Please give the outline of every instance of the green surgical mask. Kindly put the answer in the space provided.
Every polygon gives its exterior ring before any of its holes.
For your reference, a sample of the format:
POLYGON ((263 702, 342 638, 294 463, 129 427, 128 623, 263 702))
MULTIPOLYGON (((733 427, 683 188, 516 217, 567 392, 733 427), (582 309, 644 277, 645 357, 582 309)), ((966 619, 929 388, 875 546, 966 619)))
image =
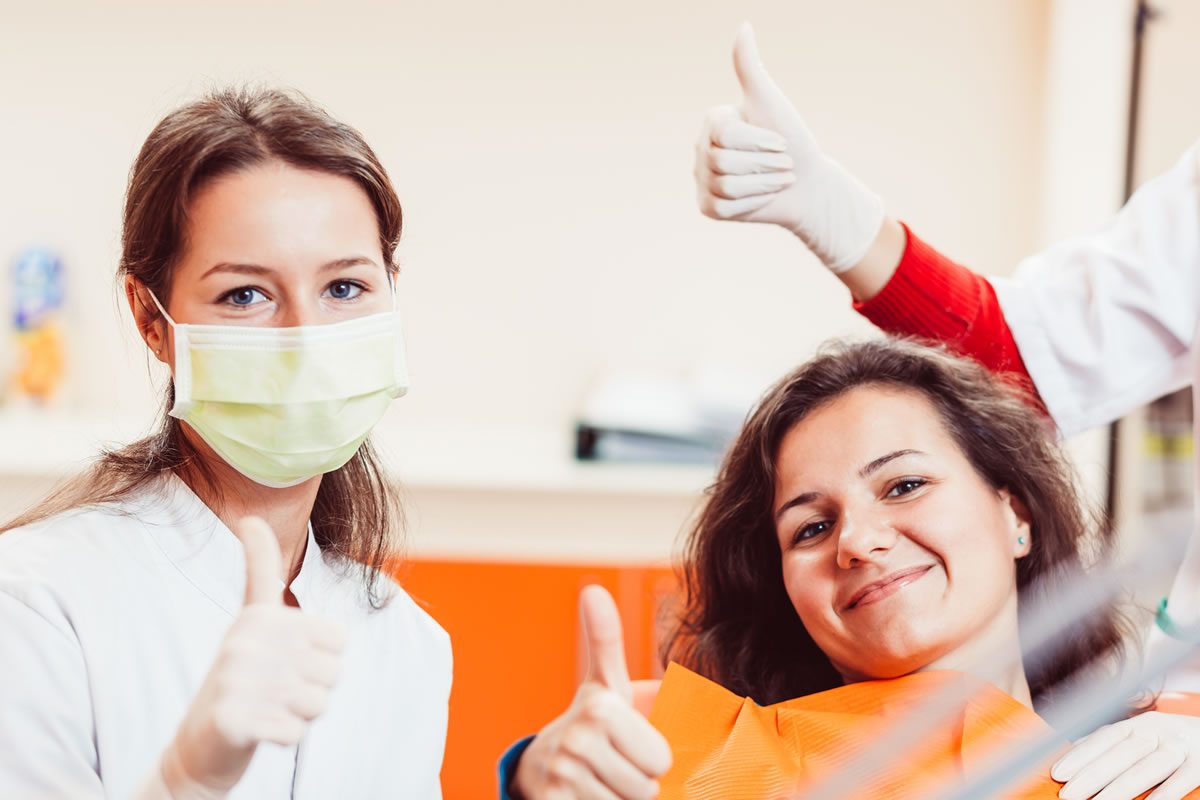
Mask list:
POLYGON ((281 489, 341 467, 352 458, 393 399, 404 394, 409 387, 399 313, 395 310, 336 323, 285 328, 175 323, 152 292, 151 297, 173 329, 175 403, 168 414, 185 422, 233 468, 260 484, 281 489))

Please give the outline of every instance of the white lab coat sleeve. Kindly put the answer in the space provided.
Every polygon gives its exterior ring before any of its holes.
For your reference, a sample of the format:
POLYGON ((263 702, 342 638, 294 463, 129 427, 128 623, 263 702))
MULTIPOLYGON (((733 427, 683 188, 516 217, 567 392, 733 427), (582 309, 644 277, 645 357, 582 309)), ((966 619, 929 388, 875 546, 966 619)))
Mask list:
POLYGON ((1144 184, 1107 227, 1096 233, 1068 240, 1023 261, 1012 279, 991 278, 1006 320, 1033 381, 1064 436, 1113 421, 1134 408, 1191 383, 1189 354, 1200 313, 1200 145, 1197 141, 1171 170, 1144 184))
POLYGON ((43 798, 104 798, 98 767, 89 689, 84 658, 79 643, 63 620, 52 621, 42 604, 0 589, 0 788, 0 796, 36 800, 43 798))

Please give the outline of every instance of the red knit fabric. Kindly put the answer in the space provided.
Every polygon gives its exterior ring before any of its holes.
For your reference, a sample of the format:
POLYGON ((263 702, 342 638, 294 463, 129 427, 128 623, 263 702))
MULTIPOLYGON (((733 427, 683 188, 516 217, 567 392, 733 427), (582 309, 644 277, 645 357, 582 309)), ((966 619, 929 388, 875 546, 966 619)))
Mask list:
POLYGON ((1023 361, 992 286, 983 277, 947 258, 918 238, 904 225, 907 239, 904 251, 896 271, 882 290, 868 301, 855 303, 854 308, 879 328, 890 334, 916 337, 940 342, 952 351, 972 358, 1023 391, 1031 404, 1044 414, 1046 410, 1023 361))

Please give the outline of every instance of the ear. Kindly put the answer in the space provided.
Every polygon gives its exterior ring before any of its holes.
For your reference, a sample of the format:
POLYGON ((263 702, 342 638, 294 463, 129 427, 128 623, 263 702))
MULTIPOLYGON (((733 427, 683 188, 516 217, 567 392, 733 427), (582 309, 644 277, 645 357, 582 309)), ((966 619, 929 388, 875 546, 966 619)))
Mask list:
POLYGON ((153 301, 149 296, 149 290, 138 280, 132 276, 127 275, 124 280, 125 291, 132 315, 139 333, 150 350, 160 362, 168 363, 165 321, 153 301))
POLYGON ((1013 495, 1006 489, 1001 489, 999 494, 1004 507, 1003 511, 1008 522, 1009 528, 1009 535, 1015 559, 1026 557, 1032 549, 1032 522, 1029 510, 1024 501, 1013 495))

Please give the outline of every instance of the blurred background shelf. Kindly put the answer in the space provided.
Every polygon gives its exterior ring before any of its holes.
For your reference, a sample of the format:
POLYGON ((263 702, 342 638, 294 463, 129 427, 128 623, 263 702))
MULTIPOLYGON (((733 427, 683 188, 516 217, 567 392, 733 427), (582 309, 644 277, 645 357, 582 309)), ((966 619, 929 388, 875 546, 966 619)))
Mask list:
POLYGON ((33 479, 63 477, 81 467, 103 447, 133 440, 145 431, 145 420, 83 413, 72 409, 0 408, 0 476, 33 479))
MULTIPOLYGON (((698 496, 713 479, 714 467, 710 466, 578 462, 572 458, 570 431, 538 430, 402 429, 395 425, 382 425, 374 436, 375 445, 405 487, 444 490, 603 494, 680 497, 698 496)), ((145 417, 104 416, 65 410, 0 409, 0 477, 54 479, 68 475, 105 447, 128 442, 147 432, 145 417)))

